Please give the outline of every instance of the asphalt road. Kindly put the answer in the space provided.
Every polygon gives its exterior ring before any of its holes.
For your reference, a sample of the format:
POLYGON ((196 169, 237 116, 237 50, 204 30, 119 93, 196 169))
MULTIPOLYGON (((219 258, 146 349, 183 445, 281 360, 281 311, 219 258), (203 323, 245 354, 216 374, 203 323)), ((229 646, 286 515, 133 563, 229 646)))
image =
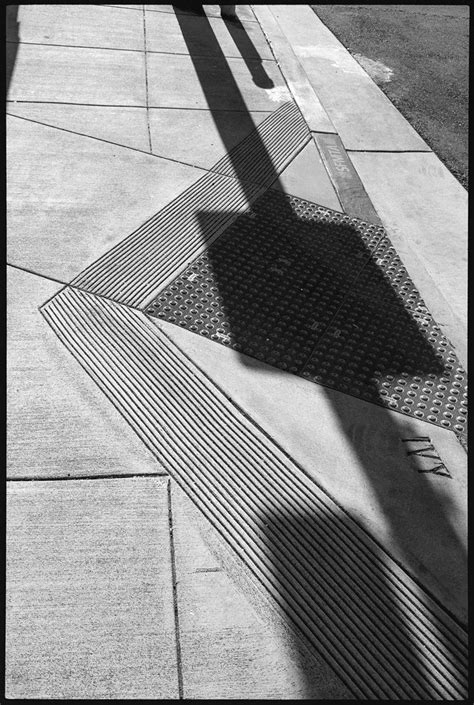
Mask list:
POLYGON ((322 21, 359 62, 464 187, 468 189, 468 87, 469 65, 469 5, 339 5, 310 5, 322 21))

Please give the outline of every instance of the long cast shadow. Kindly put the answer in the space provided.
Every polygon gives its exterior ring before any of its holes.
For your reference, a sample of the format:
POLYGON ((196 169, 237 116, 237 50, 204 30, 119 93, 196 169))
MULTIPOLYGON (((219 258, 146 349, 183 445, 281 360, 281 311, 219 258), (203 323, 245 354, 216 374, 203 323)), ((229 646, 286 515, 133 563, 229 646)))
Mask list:
MULTIPOLYGON (((416 293, 400 289, 381 272, 380 262, 389 243, 377 236, 377 230, 271 189, 240 218, 186 272, 197 274, 195 288, 180 278, 192 320, 188 327, 240 352, 242 365, 252 365, 253 357, 286 371, 361 398, 378 403, 385 392, 396 406, 408 403, 407 412, 421 404, 436 409, 435 401, 440 378, 456 369, 456 361, 449 362, 438 343, 442 337, 416 293)), ((408 497, 414 522, 408 527, 406 514, 398 514, 380 475, 379 461, 366 452, 352 432, 362 419, 343 395, 327 395, 366 476, 406 570, 415 576, 428 569, 410 548, 410 532, 423 532, 438 542, 438 558, 452 574, 464 575, 465 551, 455 531, 443 491, 427 481, 422 497, 419 492, 408 497)), ((267 541, 283 594, 288 594, 286 577, 292 563, 308 567, 304 592, 308 604, 317 604, 324 610, 326 597, 318 582, 323 556, 335 548, 340 537, 334 521, 287 507, 274 509, 262 507, 262 526, 285 527, 296 522, 302 529, 298 548, 301 558, 291 557, 278 541, 267 541), (321 521, 324 525, 325 549, 319 554, 321 521)), ((253 128, 248 108, 207 18, 176 15, 210 111, 224 145, 228 139, 223 106, 228 101, 241 112, 243 123, 253 128), (213 63, 202 58, 202 47, 207 47, 213 63), (198 33, 201 56, 193 57, 198 33)), ((417 684, 401 683, 399 691, 415 698, 432 692, 432 679, 390 583, 383 584, 384 569, 381 564, 378 579, 396 632, 404 644, 405 658, 422 675, 417 684)), ((249 200, 253 197, 248 168, 236 159, 231 166, 249 200)), ((385 432, 392 436, 401 436, 401 426, 385 413, 385 432)), ((362 660, 371 634, 377 638, 378 621, 367 622, 368 641, 361 641, 362 660)), ((351 606, 345 606, 349 621, 357 622, 359 593, 351 606)), ((266 159, 271 170, 271 160, 262 142, 258 148, 259 160, 266 159)), ((348 573, 360 570, 357 560, 346 556, 348 573)), ((308 673, 307 696, 314 697, 312 681, 308 673)), ((203 230, 212 214, 200 213, 203 230)), ((260 87, 266 83, 260 74, 254 82, 260 87)), ((246 31, 242 23, 230 32, 246 31)), ((274 171, 273 187, 278 186, 278 174, 274 171)), ((239 46, 249 45, 239 34, 239 46)), ((366 661, 367 672, 374 668, 366 661)), ((443 643, 449 653, 450 642, 443 643)))
POLYGON ((6 90, 5 97, 8 98, 8 92, 14 69, 18 50, 19 34, 19 22, 17 21, 19 5, 7 5, 6 10, 6 90))

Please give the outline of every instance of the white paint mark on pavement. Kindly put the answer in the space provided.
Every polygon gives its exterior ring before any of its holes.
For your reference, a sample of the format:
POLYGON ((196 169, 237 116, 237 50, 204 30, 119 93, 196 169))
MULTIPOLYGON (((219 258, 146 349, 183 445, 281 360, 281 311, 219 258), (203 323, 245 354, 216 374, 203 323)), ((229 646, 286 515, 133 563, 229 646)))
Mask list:
POLYGON ((292 99, 291 95, 285 86, 276 86, 270 89, 266 89, 266 93, 270 100, 277 102, 285 102, 292 99))
POLYGON ((353 56, 371 77, 376 83, 386 83, 391 81, 393 74, 393 70, 379 61, 373 60, 360 54, 355 53, 353 56))

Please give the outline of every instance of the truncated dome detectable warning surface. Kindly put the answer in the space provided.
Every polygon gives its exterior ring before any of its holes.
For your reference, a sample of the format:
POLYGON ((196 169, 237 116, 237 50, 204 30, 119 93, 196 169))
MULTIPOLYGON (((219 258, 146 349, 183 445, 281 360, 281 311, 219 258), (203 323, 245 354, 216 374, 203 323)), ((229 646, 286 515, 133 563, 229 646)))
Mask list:
POLYGON ((467 379, 451 345, 429 313, 395 251, 383 228, 276 191, 269 190, 145 308, 147 314, 176 324, 235 350, 317 383, 463 434, 467 431, 467 379))

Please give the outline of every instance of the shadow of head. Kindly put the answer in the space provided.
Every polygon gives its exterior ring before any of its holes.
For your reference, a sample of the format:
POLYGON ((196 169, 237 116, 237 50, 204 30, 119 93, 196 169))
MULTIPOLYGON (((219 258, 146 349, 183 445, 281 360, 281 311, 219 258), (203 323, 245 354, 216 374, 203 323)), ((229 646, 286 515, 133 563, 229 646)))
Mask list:
POLYGON ((269 89, 274 87, 274 83, 267 74, 263 66, 261 57, 251 40, 246 30, 246 28, 238 18, 227 22, 228 30, 234 42, 242 57, 245 61, 254 81, 255 85, 262 88, 269 89))
POLYGON ((232 19, 223 17, 224 24, 232 40, 233 46, 229 45, 224 54, 221 44, 223 37, 219 34, 220 42, 212 28, 218 31, 218 26, 210 23, 221 23, 220 18, 208 18, 201 6, 190 7, 184 4, 175 5, 177 20, 190 55, 193 60, 197 65, 198 74, 208 101, 210 109, 220 109, 221 103, 213 104, 212 97, 216 86, 215 81, 217 72, 220 92, 227 92, 227 99, 231 100, 233 95, 236 104, 242 104, 242 98, 233 78, 227 59, 242 59, 245 63, 256 86, 266 89, 274 88, 274 84, 266 72, 260 55, 249 34, 258 30, 249 23, 245 26, 238 17, 232 19), (212 58, 220 60, 211 66, 209 62, 212 58))

